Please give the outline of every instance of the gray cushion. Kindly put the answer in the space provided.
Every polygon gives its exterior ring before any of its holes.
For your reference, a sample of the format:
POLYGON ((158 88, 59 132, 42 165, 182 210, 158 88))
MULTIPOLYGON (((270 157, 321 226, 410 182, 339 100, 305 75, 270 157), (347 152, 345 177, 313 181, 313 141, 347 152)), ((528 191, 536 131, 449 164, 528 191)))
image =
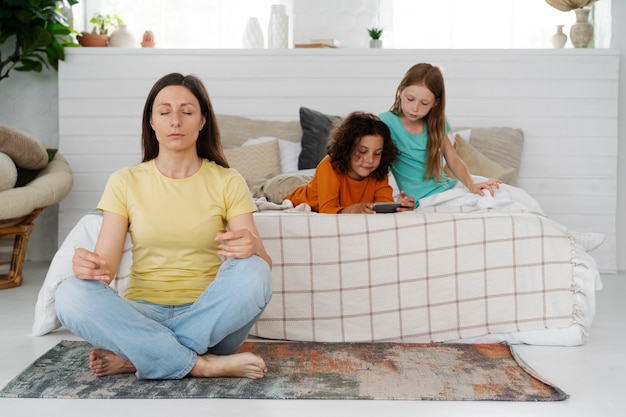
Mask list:
POLYGON ((327 115, 320 112, 303 107, 299 109, 300 117, 300 123, 302 130, 301 151, 298 162, 298 170, 316 168, 318 164, 327 154, 326 146, 330 132, 334 123, 341 118, 338 116, 327 115))

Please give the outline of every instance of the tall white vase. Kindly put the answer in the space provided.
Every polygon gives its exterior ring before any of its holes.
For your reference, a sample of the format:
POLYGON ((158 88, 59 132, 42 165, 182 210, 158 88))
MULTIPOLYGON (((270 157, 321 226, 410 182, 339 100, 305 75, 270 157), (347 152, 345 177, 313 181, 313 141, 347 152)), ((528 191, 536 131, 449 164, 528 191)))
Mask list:
POLYGON ((248 21, 247 25, 245 29, 243 40, 243 46, 246 48, 264 48, 265 46, 264 35, 259 22, 258 18, 254 17, 250 17, 248 21))
POLYGON ((286 9, 284 5, 272 5, 268 32, 268 48, 288 48, 288 17, 286 13, 286 9))

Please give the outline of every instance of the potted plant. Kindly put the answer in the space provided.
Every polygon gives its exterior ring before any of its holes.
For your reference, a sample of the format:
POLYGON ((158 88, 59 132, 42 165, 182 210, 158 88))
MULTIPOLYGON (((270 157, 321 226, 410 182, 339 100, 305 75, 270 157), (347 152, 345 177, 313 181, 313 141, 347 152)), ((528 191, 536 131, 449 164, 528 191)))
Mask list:
POLYGON ((367 29, 367 30, 370 37, 370 48, 382 48, 382 42, 381 37, 383 32, 383 28, 374 27, 367 29))
POLYGON ((8 77, 11 70, 26 72, 30 71, 41 72, 44 66, 58 70, 58 61, 65 59, 64 46, 78 46, 72 39, 70 35, 76 33, 69 24, 67 17, 62 14, 61 6, 68 8, 77 3, 77 0, 14 0, 9 2, 4 2, 0 11, 0 45, 9 55, 5 58, 0 50, 0 81, 8 77))
POLYGON ((100 13, 95 13, 89 21, 94 25, 90 33, 84 31, 77 39, 81 46, 89 46, 102 47, 107 46, 109 39, 109 34, 119 26, 123 24, 122 20, 119 16, 108 14, 104 15, 100 13))

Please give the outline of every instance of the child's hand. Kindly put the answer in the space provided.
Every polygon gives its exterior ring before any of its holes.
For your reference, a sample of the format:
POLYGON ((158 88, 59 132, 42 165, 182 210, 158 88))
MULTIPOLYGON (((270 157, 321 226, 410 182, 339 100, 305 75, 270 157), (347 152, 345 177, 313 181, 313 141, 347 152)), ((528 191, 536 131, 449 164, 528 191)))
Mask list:
POLYGON ((498 179, 489 179, 486 181, 472 184, 470 188, 469 188, 471 192, 479 195, 484 196, 484 191, 482 190, 487 190, 493 197, 495 193, 495 189, 499 189, 501 184, 504 183, 498 179))
POLYGON ((376 212, 372 209, 373 203, 358 203, 351 205, 344 208, 339 212, 342 214, 363 214, 361 213, 370 214, 374 213, 376 212))
POLYGON ((398 208, 397 211, 410 211, 414 210, 415 206, 415 199, 412 197, 406 195, 405 191, 401 191, 398 200, 402 205, 402 207, 398 208))

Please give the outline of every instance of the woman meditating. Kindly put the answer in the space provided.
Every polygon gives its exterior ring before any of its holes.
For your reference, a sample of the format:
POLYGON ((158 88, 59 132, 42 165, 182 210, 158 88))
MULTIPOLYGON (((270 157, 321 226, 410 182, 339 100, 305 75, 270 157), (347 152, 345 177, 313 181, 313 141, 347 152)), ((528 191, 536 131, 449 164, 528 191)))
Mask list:
POLYGON ((74 277, 66 280, 58 287, 56 294, 57 316, 67 328, 96 347, 90 354, 90 368, 96 376, 135 372, 140 379, 177 379, 185 377, 233 377, 262 378, 268 370, 262 358, 251 353, 236 353, 271 298, 271 260, 259 236, 252 214, 256 208, 243 178, 228 165, 223 153, 215 115, 206 89, 197 77, 172 73, 158 80, 148 95, 144 108, 142 128, 143 161, 138 165, 115 172, 108 181, 98 206, 103 215, 102 226, 94 249, 77 247, 73 259, 74 277), (131 235, 133 261, 129 284, 122 298, 108 285, 115 276, 119 265, 127 232, 131 235))

